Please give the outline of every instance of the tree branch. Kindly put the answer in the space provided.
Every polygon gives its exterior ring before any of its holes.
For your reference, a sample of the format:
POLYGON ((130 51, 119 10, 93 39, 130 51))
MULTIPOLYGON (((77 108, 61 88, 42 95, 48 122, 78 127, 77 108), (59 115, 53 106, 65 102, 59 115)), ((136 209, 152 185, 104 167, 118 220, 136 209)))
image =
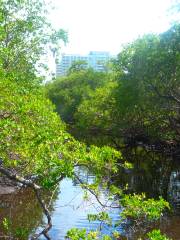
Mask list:
POLYGON ((30 239, 34 240, 37 239, 42 235, 43 235, 47 238, 46 239, 50 240, 50 237, 48 236, 48 232, 51 228, 52 226, 52 222, 51 217, 49 211, 44 202, 41 198, 39 190, 42 188, 36 184, 31 180, 28 180, 22 177, 17 175, 18 174, 13 173, 9 170, 8 170, 3 167, 2 166, 2 161, 1 159, 0 168, 0 173, 1 173, 11 180, 15 181, 32 188, 33 189, 35 193, 37 198, 40 205, 43 210, 43 211, 47 218, 48 222, 45 228, 38 234, 37 234, 30 239))
POLYGON ((119 205, 115 206, 112 206, 112 204, 110 205, 105 204, 101 202, 101 201, 95 192, 91 189, 86 186, 85 185, 85 184, 79 177, 75 172, 74 174, 75 178, 77 179, 79 183, 83 185, 82 188, 83 188, 89 191, 96 199, 99 204, 104 208, 119 208, 120 206, 119 205))
POLYGON ((36 190, 39 190, 41 187, 35 184, 32 180, 28 180, 23 177, 20 176, 14 173, 13 174, 10 170, 3 168, 5 167, 0 166, 0 173, 1 173, 7 177, 11 180, 21 183, 24 185, 28 186, 36 190))
POLYGON ((165 95, 161 94, 157 87, 155 86, 151 83, 150 84, 150 85, 155 92, 159 97, 174 101, 179 104, 180 104, 180 99, 178 99, 173 93, 172 95, 172 91, 170 95, 165 95))

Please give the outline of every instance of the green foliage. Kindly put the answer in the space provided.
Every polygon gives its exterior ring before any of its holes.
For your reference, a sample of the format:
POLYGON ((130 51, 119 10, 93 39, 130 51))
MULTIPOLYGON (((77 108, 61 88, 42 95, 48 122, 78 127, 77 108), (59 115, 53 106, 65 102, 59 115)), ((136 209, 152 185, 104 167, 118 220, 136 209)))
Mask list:
MULTIPOLYGON (((180 78, 180 49, 179 45, 180 37, 180 25, 176 24, 167 31, 159 35, 148 34, 142 37, 124 47, 117 57, 114 61, 114 70, 109 79, 101 86, 96 86, 94 91, 89 92, 88 97, 81 98, 73 112, 74 120, 73 126, 83 135, 83 140, 87 140, 88 143, 94 141, 93 136, 99 137, 102 144, 107 143, 117 147, 126 138, 138 139, 143 142, 146 138, 146 142, 163 141, 172 141, 179 142, 179 132, 178 123, 180 118, 179 114, 180 96, 179 98, 180 78), (105 142, 102 139, 107 138, 105 142)), ((69 101, 75 98, 71 96, 69 101)), ((88 91, 85 88, 84 94, 88 91)))
POLYGON ((154 35, 148 35, 141 38, 130 44, 119 54, 118 58, 115 62, 115 69, 118 73, 117 77, 119 85, 116 94, 117 103, 121 125, 127 129, 134 128, 137 134, 144 132, 144 135, 168 140, 170 138, 174 137, 174 130, 171 126, 173 119, 178 117, 178 111, 175 110, 178 104, 175 98, 178 98, 179 80, 180 69, 179 60, 180 57, 179 52, 180 25, 175 25, 166 32, 158 36, 154 35))
POLYGON ((81 71, 85 71, 88 67, 88 66, 87 62, 83 60, 81 60, 73 62, 68 70, 68 73, 66 74, 71 75, 73 73, 77 72, 77 73, 81 71))
POLYGON ((23 86, 21 87, 17 84, 10 81, 0 80, 1 97, 0 102, 1 113, 0 130, 1 134, 0 139, 1 143, 0 150, 0 155, 4 160, 4 164, 6 167, 19 168, 22 174, 39 174, 43 173, 48 176, 50 170, 54 179, 56 176, 57 171, 63 172, 67 172, 67 166, 64 166, 64 161, 60 159, 58 155, 61 152, 58 143, 61 145, 68 139, 69 135, 65 133, 65 127, 58 117, 53 111, 53 107, 50 101, 46 100, 40 89, 34 88, 28 89, 23 86))
POLYGON ((3 228, 6 230, 4 231, 9 231, 9 230, 11 223, 9 219, 8 218, 4 218, 2 222, 3 228))
POLYGON ((110 81, 110 80, 104 84, 104 86, 96 88, 95 91, 91 92, 91 93, 88 98, 83 100, 82 102, 79 106, 76 113, 75 112, 76 127, 80 129, 85 131, 85 132, 93 129, 101 132, 104 131, 113 131, 113 123, 112 112, 114 112, 115 105, 115 101, 112 95, 112 92, 117 86, 116 82, 110 81))
POLYGON ((66 33, 61 29, 57 31, 53 29, 51 25, 47 20, 47 5, 44 0, 34 0, 30 1, 26 0, 21 1, 17 0, 2 0, 0 3, 0 70, 5 77, 10 77, 15 80, 22 81, 31 81, 37 78, 36 74, 38 69, 43 65, 40 61, 42 55, 46 54, 49 49, 54 50, 59 48, 58 44, 62 41, 66 41, 67 39, 66 33))
POLYGON ((97 220, 105 223, 109 225, 112 225, 112 220, 109 216, 107 212, 101 212, 97 214, 88 214, 87 218, 88 218, 89 221, 95 221, 97 220))
POLYGON ((70 122, 74 121, 74 115, 77 110, 78 107, 83 100, 88 98, 90 93, 94 91, 98 86, 102 86, 108 79, 108 78, 107 74, 98 72, 94 72, 91 68, 86 70, 80 71, 72 71, 72 73, 65 77, 60 78, 51 83, 47 84, 46 88, 47 90, 47 94, 48 96, 56 106, 56 109, 60 115, 62 119, 69 123, 70 122))
POLYGON ((11 219, 9 218, 4 218, 2 222, 2 226, 5 231, 7 234, 11 233, 11 235, 12 235, 18 239, 27 239, 29 234, 29 229, 26 227, 19 227, 13 228, 13 223, 11 219))
POLYGON ((82 230, 74 228, 70 230, 67 232, 67 238, 73 240, 77 240, 81 239, 84 240, 86 237, 86 229, 80 229, 82 230))
MULTIPOLYGON (((162 214, 162 212, 165 208, 169 208, 169 204, 161 198, 160 199, 160 200, 149 199, 145 200, 145 196, 143 194, 141 195, 137 195, 133 194, 135 195, 124 195, 124 196, 122 201, 125 208, 121 214, 120 215, 122 219, 121 220, 121 221, 128 218, 132 219, 130 220, 134 219, 136 223, 140 221, 142 222, 144 218, 146 223, 149 221, 154 221, 160 218, 162 214)), ((112 232, 111 236, 104 235, 99 231, 90 231, 89 233, 84 229, 79 229, 73 228, 67 232, 66 238, 68 239, 75 240, 88 240, 92 239, 103 240, 110 240, 121 239, 120 233, 116 231, 112 232)), ((97 214, 89 214, 88 216, 88 220, 91 221, 100 221, 110 225, 112 224, 112 220, 106 212, 101 212, 97 214)), ((147 236, 149 240, 171 240, 165 236, 161 234, 160 230, 155 229, 148 233, 147 232, 147 236)), ((126 237, 122 239, 127 239, 126 237)))
POLYGON ((36 86, 32 87, 29 89, 22 85, 21 87, 16 83, 6 80, 0 80, 0 93, 1 91, 0 106, 1 111, 0 114, 1 118, 0 125, 0 139, 1 143, 0 148, 0 155, 4 160, 4 166, 14 168, 21 172, 24 175, 38 175, 42 180, 44 186, 49 187, 55 183, 60 175, 68 176, 71 177, 74 170, 73 166, 77 164, 91 165, 92 171, 97 172, 99 176, 111 171, 117 170, 115 164, 117 159, 121 158, 121 154, 115 150, 108 147, 104 147, 101 149, 95 146, 88 147, 74 140, 65 130, 65 126, 60 119, 58 115, 54 112, 54 108, 50 101, 46 99, 40 87, 36 86))
POLYGON ((29 229, 28 228, 20 227, 18 228, 16 228, 15 231, 14 235, 18 238, 23 239, 27 239, 29 234, 29 229))
MULTIPOLYGON (((93 231, 87 232, 86 229, 80 229, 74 228, 72 229, 67 232, 66 239, 73 240, 94 240, 92 239, 97 240, 112 240, 111 236, 105 235, 100 236, 100 232, 96 231, 93 231)), ((116 239, 118 238, 114 238, 112 239, 116 239)))
MULTIPOLYGON (((60 119, 58 115, 54 112, 54 108, 50 101, 46 99, 41 88, 38 85, 29 87, 26 85, 21 84, 21 86, 15 82, 7 80, 0 80, 0 88, 1 92, 0 105, 1 112, 0 131, 1 132, 0 139, 1 143, 0 148, 0 155, 4 160, 3 165, 19 172, 22 176, 31 175, 39 175, 41 186, 48 188, 55 184, 59 176, 69 177, 73 177, 74 165, 78 164, 88 166, 91 170, 97 176, 98 182, 102 181, 104 176, 106 177, 118 172, 116 163, 122 158, 121 153, 107 146, 100 148, 93 146, 88 147, 81 143, 74 140, 66 131, 65 126, 60 119)), ((161 199, 157 202, 151 199, 145 201, 143 196, 124 196, 122 203, 125 208, 123 213, 125 218, 131 216, 135 218, 140 218, 144 217, 150 220, 159 218, 164 207, 168 207, 167 203, 161 199)), ((72 233, 68 237, 71 239, 98 239, 95 233, 87 233, 80 230, 72 233)), ((89 216, 89 219, 94 220, 94 219, 108 222, 110 225, 110 220, 107 214, 103 212, 96 216, 89 216)), ((112 191, 117 194, 122 194, 116 187, 111 187, 112 191)), ((111 239, 107 235, 101 239, 111 239)), ((19 234, 23 233, 19 230, 19 234)))
MULTIPOLYGON (((57 114, 53 105, 45 96, 49 96, 63 120, 74 125, 85 132, 94 129, 114 140, 130 132, 131 134, 142 133, 152 137, 158 137, 165 140, 174 139, 175 133, 178 137, 179 106, 180 48, 180 26, 176 25, 165 33, 158 36, 149 35, 139 39, 125 47, 118 57, 114 64, 114 73, 110 74, 95 72, 91 69, 84 69, 84 63, 74 64, 69 71, 69 75, 46 85, 46 95, 37 80, 36 68, 42 55, 50 48, 55 51, 60 40, 67 40, 64 30, 54 31, 46 20, 43 0, 34 1, 4 0, 0 2, 0 128, 0 156, 3 160, 2 166, 16 172, 22 177, 37 176, 41 187, 50 188, 57 183, 60 177, 74 177, 74 166, 87 166, 96 176, 96 182, 90 185, 86 184, 81 186, 87 188, 97 193, 99 185, 107 187, 111 176, 118 172, 118 167, 132 168, 130 163, 118 164, 122 159, 122 154, 109 146, 98 147, 93 145, 88 147, 84 144, 76 140, 67 132, 66 127, 57 114)), ((118 196, 123 207, 121 215, 122 220, 129 218, 136 221, 153 221, 160 218, 165 208, 169 208, 168 203, 161 198, 158 200, 146 199, 144 195, 127 195, 120 189, 115 186, 110 186, 109 191, 118 196)), ((67 238, 74 240, 80 239, 84 240, 99 239, 110 240, 111 236, 103 236, 98 232, 88 232, 84 230, 72 229, 67 234, 67 238)), ((99 220, 110 224, 111 220, 105 211, 95 215, 88 215, 89 220, 99 220)), ((158 230, 148 234, 150 239, 162 239, 158 230)), ((11 223, 5 218, 3 222, 4 229, 8 231, 11 223)), ((17 229, 16 236, 26 235, 26 229, 17 229)), ((116 232, 112 238, 119 238, 116 232)))
POLYGON ((124 219, 128 218, 137 221, 137 220, 144 221, 154 221, 160 219, 164 210, 170 208, 169 205, 170 204, 161 197, 157 200, 151 199, 147 199, 145 198, 145 194, 137 195, 139 194, 129 195, 131 194, 127 195, 124 195, 122 199, 121 198, 121 203, 124 208, 121 214, 122 219, 124 219))
POLYGON ((154 229, 153 231, 148 233, 147 235, 149 240, 171 240, 169 238, 164 235, 161 234, 160 230, 158 230, 154 229))

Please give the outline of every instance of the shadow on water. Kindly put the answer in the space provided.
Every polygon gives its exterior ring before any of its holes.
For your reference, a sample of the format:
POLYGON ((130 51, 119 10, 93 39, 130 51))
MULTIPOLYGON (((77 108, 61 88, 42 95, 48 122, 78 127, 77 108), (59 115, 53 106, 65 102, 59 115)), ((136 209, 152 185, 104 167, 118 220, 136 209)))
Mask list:
MULTIPOLYGON (((145 192, 148 197, 158 198, 160 195, 169 200, 174 208, 174 212, 171 216, 167 216, 160 222, 152 226, 155 228, 159 228, 170 237, 174 240, 180 240, 180 203, 180 166, 177 158, 176 162, 170 158, 165 158, 162 155, 153 153, 147 152, 139 148, 131 152, 125 153, 126 159, 134 163, 134 168, 131 170, 126 170, 120 169, 118 176, 115 180, 117 185, 122 186, 122 187, 128 183, 129 188, 127 192, 134 192, 138 193, 145 192)), ((89 223, 87 219, 87 214, 92 213, 96 213, 102 210, 101 206, 97 203, 96 199, 91 195, 87 201, 84 200, 84 194, 78 183, 69 179, 64 179, 60 184, 54 197, 52 203, 51 210, 53 226, 50 232, 51 240, 63 240, 68 230, 72 228, 85 228, 88 230, 94 230, 100 227, 100 223, 97 221, 89 223)), ((7 231, 12 233, 13 236, 17 236, 17 239, 28 239, 28 236, 33 232, 39 232, 46 221, 41 209, 33 193, 29 189, 25 189, 14 194, 0 196, 0 235, 6 235, 7 231), (10 219, 9 229, 4 229, 2 222, 4 218, 10 219)), ((80 169, 78 173, 83 180, 89 182, 93 182, 94 176, 93 176, 82 169, 80 169)), ((117 209, 113 211, 109 210, 114 222, 119 218, 120 209, 117 209)), ((134 235, 130 234, 128 239, 136 240, 140 235, 143 240, 143 231, 139 230, 134 235)), ((104 225, 102 229, 104 233, 109 234, 114 229, 104 225)), ((107 192, 101 192, 101 199, 106 202, 107 200, 107 192)), ((124 232, 124 228, 120 227, 117 229, 121 232, 124 232)))

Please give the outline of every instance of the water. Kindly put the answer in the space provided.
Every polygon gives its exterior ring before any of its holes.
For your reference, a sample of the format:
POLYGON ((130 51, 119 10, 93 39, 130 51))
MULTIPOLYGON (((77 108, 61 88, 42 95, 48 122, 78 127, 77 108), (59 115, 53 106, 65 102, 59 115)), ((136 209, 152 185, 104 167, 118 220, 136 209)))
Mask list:
MULTIPOLYGON (((58 197, 54 203, 54 209, 52 213, 52 217, 53 227, 48 234, 54 239, 64 239, 67 231, 72 228, 80 228, 78 229, 86 228, 88 231, 93 230, 97 230, 100 226, 100 222, 97 221, 93 222, 89 222, 87 219, 87 214, 94 214, 99 212, 103 210, 100 204, 98 204, 95 198, 91 195, 89 199, 85 201, 83 198, 84 194, 80 186, 75 184, 69 179, 64 179, 60 185, 58 197)), ((114 221, 118 219, 120 210, 119 209, 109 210, 110 214, 114 221)), ((104 226, 102 232, 108 234, 114 229, 107 226, 104 226)), ((106 202, 104 194, 102 194, 101 199, 102 201, 106 202)), ((43 237, 40 239, 44 239, 43 237)))
MULTIPOLYGON (((89 222, 87 218, 87 214, 93 214, 98 213, 102 211, 108 211, 110 216, 113 220, 113 225, 119 217, 120 209, 115 209, 103 208, 97 201, 93 195, 88 194, 88 200, 84 200, 84 192, 80 186, 77 182, 70 179, 64 179, 60 184, 54 195, 52 203, 50 207, 53 225, 53 226, 49 233, 50 237, 54 240, 60 240, 64 239, 66 234, 69 229, 74 228, 85 228, 89 231, 94 230, 98 230, 101 225, 102 230, 102 233, 110 235, 115 228, 100 224, 100 222, 98 221, 89 222)), ((18 237, 18 239, 27 239, 32 233, 36 233, 40 232, 42 228, 45 224, 47 220, 43 215, 42 211, 33 192, 27 188, 20 191, 13 195, 7 195, 1 196, 0 202, 2 203, 0 208, 1 208, 0 222, 2 222, 4 218, 11 219, 12 223, 8 230, 8 235, 11 231, 11 235, 14 236, 19 235, 15 232, 17 231, 21 232, 20 228, 25 229, 23 237, 18 237)), ((94 176, 90 175, 84 170, 80 170, 78 174, 79 174, 80 178, 89 183, 92 183, 94 179, 94 176)), ((107 198, 107 192, 101 191, 100 198, 102 202, 108 204, 109 206, 111 202, 107 198)), ((0 231, 0 239, 7 234, 1 224, 0 231)), ((51 197, 50 193, 48 197, 46 193, 45 198, 47 204, 51 197)), ((115 230, 121 231, 120 227, 115 230)), ((45 239, 43 236, 39 239, 45 239)))
MULTIPOLYGON (((129 188, 128 192, 146 192, 147 197, 157 197, 161 195, 170 201, 174 207, 175 211, 174 215, 165 217, 161 222, 154 225, 153 228, 159 228, 170 237, 174 240, 180 240, 180 220, 179 209, 180 179, 180 168, 179 161, 174 162, 170 159, 165 159, 160 156, 153 156, 150 154, 146 155, 142 152, 138 152, 138 154, 132 154, 128 157, 136 164, 133 170, 120 170, 118 178, 115 179, 117 185, 123 186, 128 182, 129 188)), ((49 233, 52 239, 53 240, 63 240, 68 230, 72 228, 86 228, 88 231, 98 229, 101 224, 97 221, 89 223, 87 219, 87 214, 102 211, 102 207, 98 203, 92 195, 86 202, 84 199, 84 193, 78 183, 69 179, 64 179, 57 188, 57 190, 53 196, 52 203, 50 208, 52 217, 53 226, 49 233)), ((32 232, 38 232, 46 222, 46 218, 45 218, 33 192, 29 188, 23 189, 15 194, 0 196, 0 239, 5 239, 3 236, 11 234, 13 236, 18 236, 13 238, 23 240, 28 238, 32 232), (8 229, 4 229, 2 225, 3 218, 9 219, 10 221, 8 229)), ((82 169, 78 173, 84 181, 93 182, 94 177, 82 169)), ((143 233, 145 229, 140 229, 135 233, 129 233, 129 240, 136 240, 139 236, 143 237, 143 233)), ((115 209, 111 211, 107 209, 112 217, 114 222, 119 218, 120 209, 115 209)), ((108 192, 101 191, 101 199, 103 202, 107 202, 107 196, 108 192)), ((113 228, 103 225, 103 233, 110 234, 113 228)), ((44 195, 47 203, 51 197, 50 193, 44 195)), ((124 234, 124 229, 122 226, 116 229, 124 234)), ((42 240, 45 238, 41 237, 42 240)))

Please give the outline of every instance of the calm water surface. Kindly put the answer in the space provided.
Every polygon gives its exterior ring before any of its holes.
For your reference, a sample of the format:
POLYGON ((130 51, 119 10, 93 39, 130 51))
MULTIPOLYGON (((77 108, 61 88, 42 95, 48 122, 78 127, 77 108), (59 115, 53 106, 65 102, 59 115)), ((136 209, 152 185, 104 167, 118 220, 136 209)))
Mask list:
MULTIPOLYGON (((177 207, 175 216, 165 217, 162 222, 153 226, 156 228, 161 228, 161 230, 174 240, 180 240, 180 217, 179 213, 180 185, 180 170, 178 161, 174 167, 168 159, 166 165, 163 160, 161 165, 157 157, 152 163, 146 155, 147 162, 144 161, 145 157, 139 158, 136 157, 137 165, 132 171, 121 171, 117 180, 117 184, 122 186, 128 182, 130 191, 139 192, 146 192, 147 196, 152 197, 156 197, 160 195, 168 199, 177 207)), ((96 213, 102 210, 101 206, 97 203, 96 199, 92 196, 86 202, 83 197, 84 193, 78 183, 69 179, 64 179, 60 184, 53 198, 51 206, 51 211, 53 226, 49 233, 52 239, 53 240, 64 240, 67 231, 72 228, 85 228, 88 230, 95 230, 100 227, 100 223, 98 221, 89 223, 87 219, 87 214, 92 213, 96 213)), ((8 195, 0 196, 0 239, 5 239, 3 236, 7 235, 7 231, 3 228, 2 224, 3 218, 10 219, 8 234, 10 233, 18 239, 23 240, 28 239, 32 232, 39 232, 42 226, 46 223, 46 219, 43 215, 42 211, 33 193, 30 189, 24 189, 13 195, 8 195)), ((81 169, 79 173, 82 179, 90 183, 93 182, 94 177, 81 169)), ((120 209, 111 210, 107 209, 112 217, 114 222, 119 218, 120 209)), ((143 236, 142 231, 135 234, 129 234, 129 240, 137 240, 140 235, 143 236)), ((106 226, 102 226, 103 233, 109 234, 115 229, 106 226)), ((101 200, 106 203, 107 201, 107 192, 101 192, 101 200)), ((124 234, 124 228, 120 226, 117 230, 124 234)), ((45 197, 50 199, 50 194, 45 197)), ((42 237, 41 240, 46 239, 42 237)))
MULTIPOLYGON (((71 179, 64 179, 60 185, 60 190, 57 198, 54 203, 52 217, 53 227, 49 233, 52 239, 60 239, 58 240, 64 239, 67 231, 72 228, 85 228, 89 231, 98 229, 100 227, 100 223, 97 221, 90 223, 87 219, 87 214, 100 212, 102 209, 101 205, 97 203, 96 199, 92 195, 86 202, 83 198, 84 194, 82 190, 79 185, 74 184, 71 179)), ((117 209, 109 211, 110 215, 113 219, 114 223, 118 219, 120 210, 117 209)), ((109 234, 114 229, 103 225, 103 233, 109 234)), ((105 195, 103 192, 101 198, 103 202, 107 202, 105 195)), ((43 237, 40 239, 44 239, 43 237)))

